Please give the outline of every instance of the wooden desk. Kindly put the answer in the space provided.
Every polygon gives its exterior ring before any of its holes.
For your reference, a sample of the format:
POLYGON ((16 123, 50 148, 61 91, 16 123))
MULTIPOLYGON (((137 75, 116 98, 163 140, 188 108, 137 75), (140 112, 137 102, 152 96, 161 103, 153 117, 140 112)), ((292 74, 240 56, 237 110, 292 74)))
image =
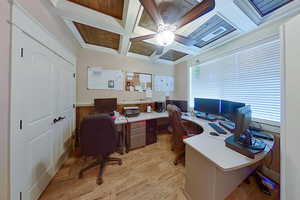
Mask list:
POLYGON ((274 142, 270 141, 265 141, 267 144, 265 151, 256 155, 255 159, 251 159, 226 147, 224 140, 233 134, 229 133, 227 135, 215 136, 209 135, 209 132, 214 131, 207 123, 209 122, 195 117, 183 117, 183 119, 189 120, 202 126, 204 130, 202 134, 183 140, 186 145, 186 177, 185 192, 188 199, 193 200, 203 199, 218 200, 224 199, 250 174, 265 157, 273 146, 274 142))

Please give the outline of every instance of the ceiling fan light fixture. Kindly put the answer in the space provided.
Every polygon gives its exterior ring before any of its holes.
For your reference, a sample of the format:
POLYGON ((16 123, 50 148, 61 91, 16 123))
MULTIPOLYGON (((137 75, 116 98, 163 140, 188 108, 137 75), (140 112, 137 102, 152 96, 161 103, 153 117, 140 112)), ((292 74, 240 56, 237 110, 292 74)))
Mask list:
POLYGON ((163 30, 165 31, 160 32, 156 35, 156 39, 159 45, 162 46, 167 46, 173 43, 173 42, 175 38, 175 34, 171 31, 167 30, 163 30))

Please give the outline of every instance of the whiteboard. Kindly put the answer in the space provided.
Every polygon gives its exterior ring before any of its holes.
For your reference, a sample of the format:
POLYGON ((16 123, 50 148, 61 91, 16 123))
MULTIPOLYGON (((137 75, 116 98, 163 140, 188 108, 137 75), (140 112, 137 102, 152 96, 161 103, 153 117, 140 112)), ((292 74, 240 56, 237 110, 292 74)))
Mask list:
POLYGON ((122 91, 124 87, 124 75, 122 71, 120 70, 105 69, 101 67, 88 67, 88 89, 98 89, 115 90, 122 91))
POLYGON ((155 91, 166 92, 170 92, 174 91, 174 77, 170 76, 166 76, 156 75, 154 79, 154 83, 155 91))

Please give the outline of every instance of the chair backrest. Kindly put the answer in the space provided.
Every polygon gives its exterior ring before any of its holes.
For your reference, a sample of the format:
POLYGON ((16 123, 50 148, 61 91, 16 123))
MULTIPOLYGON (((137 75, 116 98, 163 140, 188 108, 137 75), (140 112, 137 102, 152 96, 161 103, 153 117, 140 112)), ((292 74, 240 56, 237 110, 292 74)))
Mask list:
POLYGON ((116 150, 118 141, 116 128, 112 117, 107 114, 93 114, 95 115, 90 115, 83 119, 81 123, 79 139, 80 139, 80 144, 83 155, 88 156, 100 156, 98 155, 106 156, 112 153, 116 150))
POLYGON ((175 148, 179 147, 183 147, 184 145, 182 137, 183 136, 186 134, 186 131, 183 125, 181 117, 181 112, 179 108, 177 106, 168 104, 170 105, 167 106, 167 110, 169 114, 169 120, 172 128, 173 140, 173 144, 175 148))

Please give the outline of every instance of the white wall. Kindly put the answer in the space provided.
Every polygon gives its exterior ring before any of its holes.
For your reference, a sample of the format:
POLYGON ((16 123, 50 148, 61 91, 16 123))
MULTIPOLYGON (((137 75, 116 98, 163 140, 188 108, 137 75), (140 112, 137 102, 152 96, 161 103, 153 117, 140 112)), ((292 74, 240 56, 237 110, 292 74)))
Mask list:
MULTIPOLYGON (((174 75, 174 65, 154 64, 146 60, 120 55, 115 55, 93 50, 86 49, 82 49, 79 54, 77 66, 77 104, 92 104, 95 98, 112 98, 117 97, 119 101, 130 101, 137 100, 145 98, 145 93, 131 92, 122 91, 104 90, 87 90, 87 67, 97 67, 97 66, 110 69, 120 69, 125 71, 134 72, 139 72, 150 73, 154 75, 174 75)), ((165 94, 161 92, 153 92, 153 100, 165 100, 165 94)))
POLYGON ((50 0, 14 0, 14 1, 26 10, 33 17, 48 31, 59 41, 65 47, 72 53, 77 56, 80 46, 78 42, 60 17, 54 14, 55 13, 54 9, 55 9, 53 5, 51 4, 50 0))
POLYGON ((183 62, 178 64, 177 64, 173 67, 175 67, 175 87, 174 98, 177 100, 188 100, 189 90, 189 71, 188 62, 183 62))
POLYGON ((9 191, 9 162, 8 158, 9 148, 9 125, 10 89, 10 51, 11 47, 10 38, 11 28, 7 20, 11 21, 11 5, 6 1, 2 0, 0 3, 0 36, 1 34, 0 41, 1 46, 0 51, 1 58, 0 61, 0 92, 1 90, 0 97, 0 199, 8 199, 9 191))
POLYGON ((281 155, 282 159, 281 174, 281 178, 282 182, 281 187, 281 200, 294 200, 299 199, 300 193, 299 187, 300 183, 300 165, 299 146, 300 136, 299 132, 300 94, 299 96, 300 87, 299 82, 300 68, 299 64, 300 42, 299 38, 300 34, 300 14, 297 17, 291 20, 284 25, 282 31, 282 48, 283 52, 282 59, 283 57, 282 76, 282 86, 281 106, 282 110, 281 127, 281 155))

